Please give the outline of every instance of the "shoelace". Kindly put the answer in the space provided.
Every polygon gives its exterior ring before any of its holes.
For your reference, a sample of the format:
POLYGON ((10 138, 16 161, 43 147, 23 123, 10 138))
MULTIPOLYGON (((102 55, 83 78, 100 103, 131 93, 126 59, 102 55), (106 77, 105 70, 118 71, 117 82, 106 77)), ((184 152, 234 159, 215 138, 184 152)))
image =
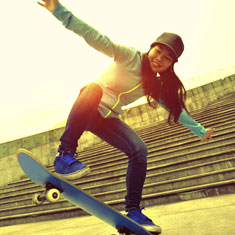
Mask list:
POLYGON ((70 167, 73 163, 78 162, 78 161, 79 160, 75 159, 78 155, 78 153, 74 153, 66 151, 64 151, 62 152, 62 156, 63 158, 65 154, 67 154, 66 161, 67 162, 70 167))

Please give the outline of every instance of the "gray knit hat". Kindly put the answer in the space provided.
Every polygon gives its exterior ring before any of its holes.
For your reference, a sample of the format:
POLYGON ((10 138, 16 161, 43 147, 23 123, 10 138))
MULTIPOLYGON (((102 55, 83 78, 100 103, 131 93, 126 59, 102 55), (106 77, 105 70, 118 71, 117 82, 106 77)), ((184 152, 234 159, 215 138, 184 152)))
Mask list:
POLYGON ((176 61, 178 61, 178 59, 182 53, 184 49, 184 45, 182 40, 180 36, 176 34, 172 33, 164 32, 166 33, 161 34, 151 45, 151 47, 155 46, 157 44, 162 44, 168 47, 172 51, 175 56, 176 61))

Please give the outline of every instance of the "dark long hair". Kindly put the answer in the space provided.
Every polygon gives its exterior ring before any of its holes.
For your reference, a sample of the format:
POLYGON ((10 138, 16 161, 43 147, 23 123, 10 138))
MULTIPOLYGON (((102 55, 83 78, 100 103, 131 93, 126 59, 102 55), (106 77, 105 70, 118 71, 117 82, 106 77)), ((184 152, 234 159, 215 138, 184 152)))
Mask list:
POLYGON ((165 104, 169 109, 168 123, 171 124, 173 119, 175 123, 177 123, 181 112, 183 107, 187 111, 185 104, 186 98, 186 91, 182 83, 174 71, 174 62, 167 70, 163 72, 157 77, 153 72, 150 66, 148 59, 148 53, 143 55, 142 63, 142 67, 141 71, 144 93, 147 97, 148 104, 155 109, 159 100, 165 104))

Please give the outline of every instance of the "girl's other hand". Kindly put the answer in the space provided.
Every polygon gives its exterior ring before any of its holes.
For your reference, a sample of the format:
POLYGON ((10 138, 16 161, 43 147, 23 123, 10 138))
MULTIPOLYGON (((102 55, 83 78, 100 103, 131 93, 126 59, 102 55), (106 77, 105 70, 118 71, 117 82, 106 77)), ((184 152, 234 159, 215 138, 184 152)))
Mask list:
POLYGON ((207 130, 207 132, 203 138, 201 138, 201 142, 207 142, 205 141, 209 142, 209 141, 212 137, 212 135, 215 130, 215 128, 211 128, 207 130))

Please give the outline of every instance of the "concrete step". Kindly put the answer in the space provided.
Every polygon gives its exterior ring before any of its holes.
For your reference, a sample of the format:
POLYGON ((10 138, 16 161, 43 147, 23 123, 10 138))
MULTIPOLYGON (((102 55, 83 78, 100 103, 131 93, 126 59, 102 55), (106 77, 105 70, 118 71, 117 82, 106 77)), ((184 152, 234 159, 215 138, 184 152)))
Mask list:
MULTIPOLYGON (((233 107, 224 108, 217 107, 216 110, 214 109, 210 111, 210 110, 201 111, 201 110, 196 112, 195 114, 192 114, 192 117, 201 123, 205 123, 205 124, 209 122, 209 123, 213 120, 214 122, 214 119, 217 120, 217 118, 221 118, 225 116, 225 117, 230 115, 230 114, 234 113, 235 105, 234 103, 233 107)), ((151 124, 150 126, 141 131, 141 134, 144 135, 144 133, 147 133, 151 132, 153 126, 158 129, 161 126, 165 128, 163 129, 171 129, 172 127, 168 124, 167 120, 163 120, 155 125, 151 124)), ((174 123, 173 125, 175 126, 174 123)), ((138 130, 137 131, 138 133, 138 130)))
MULTIPOLYGON (((143 205, 145 206, 160 205, 166 203, 173 203, 171 202, 190 200, 207 197, 210 196, 216 196, 224 194, 233 193, 235 193, 235 179, 231 179, 231 180, 220 181, 218 182, 206 184, 198 185, 191 187, 181 188, 176 190, 172 190, 165 192, 161 192, 145 195, 143 197, 143 205)), ((120 206, 120 202, 116 201, 120 206)), ((111 203, 115 203, 114 201, 111 203)))
MULTIPOLYGON (((159 131, 164 129, 164 132, 166 132, 166 130, 171 130, 172 133, 172 127, 168 127, 170 126, 165 122, 167 121, 162 121, 164 122, 161 122, 156 125, 152 125, 149 127, 145 127, 146 131, 144 129, 142 132, 137 130, 137 133, 142 134, 142 138, 144 139, 144 135, 143 131, 147 132, 147 136, 149 136, 152 130, 153 131, 159 130, 159 131)), ((104 152, 103 151, 104 146, 108 146, 107 144, 103 143, 102 143, 98 145, 93 147, 93 148, 89 150, 83 151, 80 152, 80 156, 82 157, 84 153, 87 158, 90 153, 93 153, 97 155, 100 153, 104 152)), ((223 123, 225 122, 226 114, 227 113, 231 113, 230 109, 229 111, 225 110, 222 114, 223 114, 223 120, 222 118, 223 123)), ((208 118, 208 114, 206 114, 206 116, 207 120, 211 120, 211 118, 208 118)), ((217 113, 214 112, 214 117, 216 117, 218 116, 217 113)), ((207 124, 210 125, 214 124, 211 122, 207 124)), ((200 122, 204 121, 200 119, 202 119, 203 118, 199 118, 200 120, 200 122)), ((234 110, 235 108, 233 108, 233 112, 234 110)), ((109 148, 112 149, 112 147, 109 148)), ((202 115, 201 113, 200 115, 202 115)), ((234 115, 234 112, 233 113, 234 115)), ((231 115, 230 116, 231 118, 231 115)), ((174 127, 175 129, 175 126, 174 127)))
MULTIPOLYGON (((207 144, 201 144, 198 138, 191 133, 181 125, 173 125, 171 128, 165 121, 143 128, 137 130, 146 143, 149 151, 147 175, 143 192, 143 203, 147 206, 171 202, 179 200, 186 200, 220 194, 235 192, 235 123, 234 119, 235 109, 235 103, 233 99, 219 101, 204 108, 190 113, 194 118, 205 127, 215 127, 216 131, 212 141, 207 144)), ((119 210, 123 210, 124 198, 126 191, 125 179, 127 163, 127 158, 124 154, 105 143, 101 143, 87 150, 79 153, 79 159, 91 166, 92 172, 89 176, 73 181, 73 182, 103 201, 109 204, 119 210)), ((31 202, 32 195, 36 192, 42 192, 43 188, 36 185, 26 178, 9 184, 8 187, 0 189, 0 226, 21 223, 71 217, 85 214, 82 210, 63 199, 56 203, 52 204, 46 203, 42 205, 36 206, 31 202)), ((53 165, 47 168, 53 170, 53 165)))
MULTIPOLYGON (((206 173, 179 178, 171 180, 162 181, 157 183, 145 184, 145 186, 143 190, 143 195, 146 195, 159 192, 164 192, 166 191, 179 189, 187 187, 198 186, 198 185, 214 183, 222 181, 231 180, 235 178, 235 168, 228 168, 230 169, 225 169, 213 172, 206 173)), ((96 197, 104 201, 108 201, 118 199, 124 198, 126 194, 126 190, 124 188, 122 189, 110 191, 107 193, 99 193, 95 194, 96 197)))
MULTIPOLYGON (((180 134, 181 138, 162 138, 158 139, 159 137, 152 138, 151 142, 147 143, 148 149, 152 151, 151 149, 157 145, 160 147, 165 146, 166 146, 167 149, 170 146, 174 148, 175 147, 174 145, 178 144, 178 146, 184 145, 188 143, 189 144, 191 140, 192 140, 200 146, 200 142, 198 142, 198 138, 185 136, 180 134), (183 139, 188 138, 188 142, 183 139)), ((96 164, 97 165, 100 164, 104 165, 104 161, 114 161, 116 158, 116 162, 122 160, 119 158, 126 159, 126 156, 122 154, 119 150, 116 150, 113 148, 108 151, 105 149, 103 149, 103 154, 98 156, 92 156, 89 161, 87 161, 90 167, 94 168, 96 164), (112 159, 110 159, 110 153, 112 153, 112 159), (97 162, 97 158, 99 158, 98 164, 97 162)), ((216 127, 217 128, 215 133, 213 137, 214 141, 216 138, 217 140, 220 135, 224 135, 230 131, 232 136, 233 135, 235 123, 234 119, 226 124, 216 127), (225 131, 228 130, 228 132, 225 131), (223 130, 222 132, 220 131, 223 130)), ((9 188, 12 184, 12 186, 15 187, 15 184, 20 184, 20 183, 24 184, 24 181, 29 181, 26 178, 19 181, 13 182, 9 184, 9 188)), ((52 166, 47 169, 53 169, 53 167, 52 166)))
MULTIPOLYGON (((159 173, 163 172, 167 172, 176 169, 184 169, 189 168, 195 165, 204 164, 209 165, 218 162, 224 161, 234 156, 235 151, 235 147, 231 150, 225 147, 223 151, 219 152, 213 148, 214 152, 210 152, 210 154, 206 153, 202 154, 196 154, 185 158, 185 154, 180 155, 176 155, 176 160, 168 163, 160 163, 158 159, 152 160, 148 165, 147 175, 155 172, 159 173)), ((95 174, 95 178, 91 178, 86 180, 84 178, 76 180, 72 183, 76 184, 82 188, 91 187, 97 187, 104 184, 116 182, 125 179, 126 171, 126 166, 124 166, 116 171, 111 170, 111 171, 104 172, 101 174, 95 174)), ((13 189, 2 192, 0 199, 0 204, 3 200, 5 198, 9 199, 12 195, 14 196, 18 193, 20 194, 28 191, 33 189, 38 190, 41 188, 30 181, 29 184, 21 186, 15 187, 13 191, 13 189)))
MULTIPOLYGON (((187 144, 181 141, 182 144, 176 143, 172 146, 160 146, 156 149, 152 148, 149 152, 148 161, 148 167, 156 165, 164 165, 168 163, 178 161, 176 162, 183 161, 185 165, 184 159, 195 158, 200 155, 204 155, 208 152, 212 153, 210 154, 218 153, 218 151, 223 150, 230 151, 230 149, 233 149, 234 144, 233 133, 229 134, 223 133, 220 138, 216 138, 210 146, 204 145, 204 148, 200 147, 203 145, 196 143, 190 145, 189 147, 185 145, 187 144), (190 146, 190 151, 188 150, 190 146)), ((92 182, 96 185, 100 183, 94 181, 99 181, 99 178, 103 178, 104 174, 107 178, 119 174, 125 174, 127 162, 126 156, 121 155, 117 155, 117 159, 115 161, 116 156, 112 156, 112 160, 116 162, 105 162, 101 161, 101 168, 98 164, 96 167, 91 165, 92 173, 88 176, 78 180, 81 185, 87 182, 90 184, 92 182)), ((23 188, 27 185, 32 185, 33 183, 29 180, 21 182, 16 182, 10 185, 10 187, 1 190, 1 194, 3 197, 3 193, 12 192, 16 192, 18 189, 23 188)), ((203 159, 208 161, 210 159, 203 159)), ((76 181, 73 182, 76 183, 76 181)))
MULTIPOLYGON (((209 116, 216 117, 218 113, 218 112, 222 111, 221 115, 222 114, 228 113, 235 109, 235 102, 233 101, 226 101, 228 102, 217 103, 219 104, 210 105, 206 107, 199 110, 194 111, 190 112, 190 115, 197 119, 200 119, 200 121, 203 121, 204 119, 209 120, 208 115, 209 113, 209 116)), ((148 126, 144 128, 142 128, 136 129, 137 133, 141 134, 143 136, 145 132, 146 133, 148 134, 152 129, 152 127, 154 127, 158 128, 160 126, 158 125, 163 126, 167 128, 170 128, 166 120, 162 121, 161 121, 156 124, 151 124, 148 126)), ((103 146, 103 144, 101 143, 95 147, 95 149, 100 148, 97 146, 103 146)), ((87 151, 83 151, 81 152, 86 152, 87 154, 87 151)))
MULTIPOLYGON (((233 179, 235 172, 235 152, 234 157, 209 163, 200 164, 189 167, 180 168, 166 172, 161 173, 151 172, 147 175, 144 189, 143 194, 147 194, 172 190, 192 186, 208 183, 212 183, 216 181, 233 179)), ((85 191, 94 195, 104 201, 108 201, 112 199, 120 199, 124 197, 126 192, 125 185, 125 179, 119 181, 105 184, 98 186, 94 187, 90 187, 84 188, 85 191)), ((59 203, 51 204, 47 207, 47 203, 39 206, 32 205, 31 198, 34 193, 39 191, 43 191, 42 189, 38 190, 38 187, 31 190, 27 189, 28 203, 21 206, 18 205, 14 208, 9 208, 5 203, 5 209, 0 209, 0 217, 7 214, 8 215, 24 213, 53 208, 53 209, 64 206, 66 207, 72 205, 70 203, 66 203, 65 200, 60 201, 59 203)), ((20 193, 24 196, 24 191, 20 193)), ((20 194, 18 194, 18 198, 20 198, 20 194)), ((23 197, 22 200, 27 198, 23 197)))
MULTIPOLYGON (((159 167, 152 167, 150 172, 149 170, 146 179, 145 184, 149 184, 155 182, 161 182, 167 180, 175 180, 179 178, 186 177, 193 175, 198 175, 203 173, 207 173, 219 170, 220 169, 226 169, 235 167, 235 150, 234 153, 234 157, 228 158, 229 159, 218 160, 213 162, 201 164, 185 167, 180 168, 159 173, 158 172, 159 167)), ((122 178, 124 179, 113 182, 106 183, 98 186, 98 185, 88 187, 84 187, 83 189, 88 191, 89 193, 94 194, 116 190, 125 189, 126 187, 125 177, 122 178)))
MULTIPOLYGON (((168 163, 175 162, 183 161, 185 165, 184 159, 195 158, 201 155, 205 155, 207 151, 211 153, 211 154, 218 153, 218 151, 223 150, 230 151, 230 149, 234 149, 234 143, 233 134, 224 134, 219 138, 215 140, 212 145, 212 142, 209 148, 205 144, 203 149, 200 144, 196 143, 197 144, 190 145, 190 152, 189 147, 185 146, 185 143, 181 142, 181 145, 176 143, 175 145, 171 146, 161 147, 156 149, 152 148, 149 152, 148 161, 148 166, 149 168, 156 165, 164 165, 168 163)), ((127 162, 127 158, 124 156, 118 156, 118 159, 114 162, 101 162, 101 168, 99 165, 96 167, 92 166, 92 173, 88 176, 78 180, 81 185, 87 182, 92 182, 96 185, 100 183, 94 181, 99 181, 99 178, 103 178, 104 174, 107 178, 119 174, 125 174, 127 162)), ((20 182, 16 182, 9 187, 1 190, 0 198, 7 193, 15 192, 21 189, 33 184, 29 179, 21 184, 20 182)), ((208 161, 210 159, 203 159, 208 161)), ((112 158, 116 159, 114 156, 112 158)), ((73 182, 76 183, 76 181, 73 182)))
MULTIPOLYGON (((184 154, 175 156, 176 160, 169 163, 160 163, 161 159, 157 159, 150 162, 148 168, 147 175, 156 173, 160 174, 164 173, 166 178, 170 177, 166 174, 176 169, 182 169, 186 170, 187 167, 191 167, 205 164, 210 166, 210 164, 217 162, 221 162, 234 156, 235 149, 233 145, 233 150, 227 149, 225 145, 224 151, 218 152, 215 148, 211 148, 216 152, 207 153, 193 156, 191 153, 190 157, 185 156, 184 154)), ((126 166, 121 167, 123 168, 114 171, 112 170, 109 172, 104 172, 101 174, 96 174, 94 178, 90 178, 89 180, 79 179, 73 182, 82 188, 91 187, 97 187, 104 184, 118 182, 125 179, 126 171, 126 166)), ((18 200, 15 198, 21 199, 25 198, 25 192, 28 192, 30 190, 35 192, 43 189, 30 181, 28 185, 21 186, 15 187, 15 190, 7 191, 1 194, 0 202, 0 206, 7 201, 18 200)))
MULTIPOLYGON (((206 184, 198 186, 191 187, 175 190, 171 190, 167 192, 163 192, 145 195, 143 197, 143 202, 144 206, 149 206, 185 200, 189 200, 199 198, 218 195, 226 193, 235 193, 235 179, 232 180, 222 181, 210 184, 206 184)), ((16 215, 12 215, 0 217, 0 226, 4 226, 16 224, 37 222, 42 221, 54 220, 58 219, 75 217, 80 216, 88 214, 79 208, 75 206, 71 206, 71 207, 55 209, 22 214, 16 215)), ((119 200, 114 200, 105 202, 117 210, 123 210, 124 198, 119 200)))
MULTIPOLYGON (((198 145, 200 144, 199 139, 191 136, 191 134, 185 136, 184 133, 179 133, 178 131, 178 136, 167 136, 167 132, 164 136, 160 136, 157 132, 157 135, 155 132, 155 136, 151 136, 151 139, 148 141, 144 140, 146 143, 149 150, 154 147, 155 148, 156 146, 168 148, 170 146, 178 145, 179 146, 184 145, 191 142, 197 143, 198 145)), ((112 153, 112 161, 116 159, 117 161, 121 160, 118 158, 122 155, 123 155, 120 151, 112 149, 108 152, 105 148, 103 153, 102 155, 95 156, 97 155, 90 156, 89 161, 87 159, 87 164, 94 167, 95 165, 102 164, 103 166, 103 161, 110 159, 110 153, 112 153), (97 158, 99 158, 99 161, 97 161, 97 158)), ((233 133, 235 130, 233 127, 235 126, 235 120, 232 120, 232 121, 225 125, 226 124, 220 126, 216 126, 216 131, 213 137, 213 139, 217 138, 219 135, 223 135, 224 132, 225 134, 227 129, 229 133, 233 133)), ((82 160, 84 159, 80 158, 78 158, 82 160)))
MULTIPOLYGON (((170 149, 169 150, 165 149, 161 151, 153 151, 149 153, 148 162, 148 166, 150 167, 153 165, 159 165, 168 163, 176 161, 178 161, 178 159, 183 160, 191 157, 196 157, 196 155, 203 155, 210 151, 213 153, 215 153, 225 149, 229 150, 233 149, 234 143, 233 139, 232 138, 229 140, 221 142, 221 144, 219 147, 215 145, 211 145, 210 147, 203 149, 197 146, 193 148, 189 151, 170 149)), ((81 183, 82 182, 93 179, 98 178, 98 174, 100 176, 105 174, 109 174, 112 175, 123 170, 124 169, 126 169, 127 161, 126 159, 122 160, 121 160, 115 164, 113 163, 107 164, 103 166, 98 167, 94 169, 91 174, 81 179, 81 183)))
MULTIPOLYGON (((220 148, 224 148, 224 146, 228 148, 232 148, 235 142, 233 137, 233 133, 228 133, 227 138, 223 136, 222 137, 215 140, 209 144, 204 146, 197 142, 195 142, 192 144, 186 145, 182 145, 182 148, 180 144, 177 147, 177 144, 173 146, 161 146, 158 148, 154 148, 149 149, 148 160, 148 166, 153 158, 156 158, 163 161, 157 163, 160 164, 173 161, 174 161, 176 156, 179 157, 177 156, 181 155, 186 158, 189 155, 194 155, 198 153, 199 150, 201 155, 203 152, 212 151, 219 151, 220 148)), ((122 164, 127 164, 127 157, 124 155, 119 155, 117 160, 102 162, 103 163, 98 163, 94 166, 90 166, 93 172, 92 174, 86 177, 83 179, 86 180, 89 176, 89 178, 98 173, 102 173, 103 171, 107 172, 108 170, 112 171, 116 169, 120 169, 120 167, 124 165, 122 164)), ((116 156, 112 156, 113 159, 116 156)))
MULTIPOLYGON (((212 184, 218 184, 218 182, 230 182, 230 181, 234 182, 235 169, 234 168, 227 171, 221 170, 216 173, 210 173, 198 175, 196 176, 184 177, 177 180, 161 182, 157 183, 147 184, 144 188, 143 196, 145 199, 151 196, 158 194, 159 197, 161 192, 169 194, 169 192, 173 193, 178 192, 187 192, 189 188, 195 188, 199 189, 199 184, 194 185, 193 186, 191 182, 197 178, 202 179, 203 177, 203 184, 201 184, 202 189, 206 184, 208 188, 212 184), (213 174, 217 174, 219 180, 215 182, 211 180, 209 176, 213 174), (162 190, 162 186, 168 184, 169 189, 168 191, 162 190), (233 172, 233 176, 227 176, 224 174, 226 171, 227 175, 229 171, 233 172)), ((44 205, 37 206, 31 205, 3 210, 0 211, 0 217, 3 213, 4 216, 14 216, 18 214, 27 214, 25 213, 35 214, 44 210, 55 210, 63 208, 65 205, 65 209, 69 209, 73 207, 70 203, 62 199, 60 202, 53 204, 49 204, 45 203, 44 205)), ((95 194, 96 197, 100 199, 107 202, 110 197, 109 203, 110 205, 111 200, 114 200, 113 203, 117 203, 117 201, 121 202, 126 190, 119 190, 118 192, 119 198, 117 195, 117 191, 110 192, 107 194, 103 193, 95 194), (101 198, 102 195, 102 199, 101 198)))
MULTIPOLYGON (((209 164, 213 161, 226 159, 231 157, 234 156, 234 150, 233 152, 229 150, 230 151, 225 151, 215 154, 208 154, 202 155, 199 157, 195 157, 189 158, 185 160, 180 160, 175 162, 164 164, 158 164, 152 163, 154 164, 149 165, 147 172, 147 176, 152 173, 155 172, 166 174, 170 171, 176 169, 181 169, 181 167, 185 167, 190 166, 188 167, 198 164, 204 164, 205 162, 209 164)), ((126 173, 126 167, 121 170, 113 172, 108 172, 104 173, 98 177, 85 181, 82 182, 78 180, 73 183, 75 183, 82 188, 87 187, 103 185, 103 184, 108 183, 120 181, 125 179, 126 173)), ((168 177, 167 175, 164 177, 168 177)))
MULTIPOLYGON (((192 134, 180 124, 176 125, 175 124, 172 130, 172 127, 165 128, 164 129, 162 125, 157 126, 157 127, 153 126, 151 127, 151 131, 145 136, 143 135, 141 136, 145 142, 146 143, 153 141, 153 137, 156 140, 165 140, 165 137, 170 138, 181 137, 184 133, 188 136, 198 138, 192 134)), ((79 157, 81 160, 85 160, 88 162, 92 157, 99 156, 99 155, 104 153, 104 150, 108 152, 113 151, 114 148, 110 146, 107 144, 103 144, 98 151, 95 147, 87 153, 81 152, 79 153, 79 157)), ((223 119, 220 118, 203 123, 204 127, 221 127, 230 121, 233 122, 234 120, 234 116, 235 112, 231 115, 225 116, 224 114, 223 119)))
MULTIPOLYGON (((197 139, 198 141, 198 137, 197 137, 192 134, 186 129, 182 126, 180 125, 178 126, 174 126, 174 129, 170 128, 169 130, 163 129, 158 131, 157 129, 152 128, 152 133, 149 133, 148 137, 144 138, 143 139, 148 146, 148 142, 149 143, 158 141, 159 144, 171 141, 173 141, 178 138, 178 141, 185 138, 192 138, 196 140, 197 139)), ((85 161, 89 164, 92 160, 96 161, 97 157, 101 156, 100 155, 104 156, 104 151, 108 157, 111 151, 112 153, 117 152, 119 151, 117 150, 116 150, 112 147, 107 146, 109 147, 104 146, 101 153, 95 151, 85 155, 79 154, 79 158, 83 161, 85 161)), ((211 120, 210 128, 211 126, 216 128, 216 130, 215 134, 216 134, 218 130, 224 128, 228 125, 228 129, 231 125, 235 126, 234 116, 229 116, 228 118, 224 120, 219 120, 221 121, 216 123, 212 121, 211 120)))

